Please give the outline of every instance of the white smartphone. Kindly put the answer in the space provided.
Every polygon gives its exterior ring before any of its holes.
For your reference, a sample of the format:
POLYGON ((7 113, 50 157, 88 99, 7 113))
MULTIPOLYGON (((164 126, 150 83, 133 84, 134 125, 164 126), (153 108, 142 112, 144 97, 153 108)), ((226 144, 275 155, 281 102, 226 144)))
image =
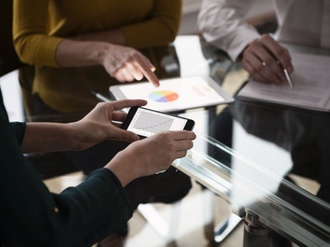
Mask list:
POLYGON ((126 129, 135 133, 141 137, 141 138, 145 138, 153 135, 161 131, 172 130, 192 130, 195 124, 193 120, 186 118, 172 115, 156 111, 141 107, 131 107, 126 117, 121 126, 121 128, 126 129))

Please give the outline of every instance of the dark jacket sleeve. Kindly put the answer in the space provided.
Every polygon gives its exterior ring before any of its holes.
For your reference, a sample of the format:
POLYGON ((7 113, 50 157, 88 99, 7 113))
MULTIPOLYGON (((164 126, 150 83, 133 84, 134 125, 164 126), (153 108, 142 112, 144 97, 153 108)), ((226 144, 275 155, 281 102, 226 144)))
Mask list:
POLYGON ((15 139, 20 146, 21 144, 24 136, 26 125, 26 123, 16 122, 12 122, 11 124, 10 122, 11 130, 12 134, 13 134, 15 139))
POLYGON ((43 183, 39 176, 32 166, 21 153, 19 148, 20 142, 12 133, 13 129, 9 123, 0 96, 0 212, 0 241, 6 246, 90 246, 98 240, 120 228, 132 215, 129 203, 119 181, 110 170, 103 168, 95 171, 79 186, 66 189, 61 194, 52 194, 43 183))

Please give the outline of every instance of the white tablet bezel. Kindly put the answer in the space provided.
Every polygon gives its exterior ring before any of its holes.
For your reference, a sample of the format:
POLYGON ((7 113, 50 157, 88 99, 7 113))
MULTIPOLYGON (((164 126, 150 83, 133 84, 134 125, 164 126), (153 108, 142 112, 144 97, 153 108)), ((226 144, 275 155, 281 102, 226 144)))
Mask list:
POLYGON ((215 106, 221 104, 232 102, 234 99, 230 96, 213 80, 209 77, 195 76, 183 77, 160 80, 160 87, 156 88, 149 82, 139 82, 126 84, 114 85, 109 87, 109 90, 112 97, 117 100, 124 99, 144 99, 148 101, 148 103, 145 107, 158 111, 167 112, 178 112, 190 109, 215 106), (170 91, 178 93, 179 97, 178 100, 166 103, 153 101, 148 98, 148 95, 159 90, 170 91))

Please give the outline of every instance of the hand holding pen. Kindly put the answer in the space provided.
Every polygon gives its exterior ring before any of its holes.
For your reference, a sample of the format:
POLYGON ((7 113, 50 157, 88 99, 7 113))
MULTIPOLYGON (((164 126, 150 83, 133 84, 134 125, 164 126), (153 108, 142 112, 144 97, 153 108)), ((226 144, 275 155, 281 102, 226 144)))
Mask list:
POLYGON ((287 83, 293 89, 293 84, 290 75, 294 70, 291 60, 291 57, 289 51, 272 38, 269 34, 265 34, 258 39, 251 42, 242 53, 242 65, 250 75, 250 76, 259 81, 265 83, 287 83))

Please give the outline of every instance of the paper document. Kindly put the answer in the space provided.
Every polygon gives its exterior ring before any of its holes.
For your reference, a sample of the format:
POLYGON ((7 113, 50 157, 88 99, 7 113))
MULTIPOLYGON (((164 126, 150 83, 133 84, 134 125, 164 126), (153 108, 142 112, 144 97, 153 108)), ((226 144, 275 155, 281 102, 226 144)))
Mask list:
POLYGON ((243 89, 238 94, 239 97, 245 97, 280 104, 288 105, 320 111, 330 111, 330 57, 321 55, 297 53, 291 53, 292 61, 295 71, 291 74, 291 78, 294 85, 294 89, 291 89, 288 83, 276 84, 275 83, 269 84, 261 83, 253 79, 251 79, 243 89))

